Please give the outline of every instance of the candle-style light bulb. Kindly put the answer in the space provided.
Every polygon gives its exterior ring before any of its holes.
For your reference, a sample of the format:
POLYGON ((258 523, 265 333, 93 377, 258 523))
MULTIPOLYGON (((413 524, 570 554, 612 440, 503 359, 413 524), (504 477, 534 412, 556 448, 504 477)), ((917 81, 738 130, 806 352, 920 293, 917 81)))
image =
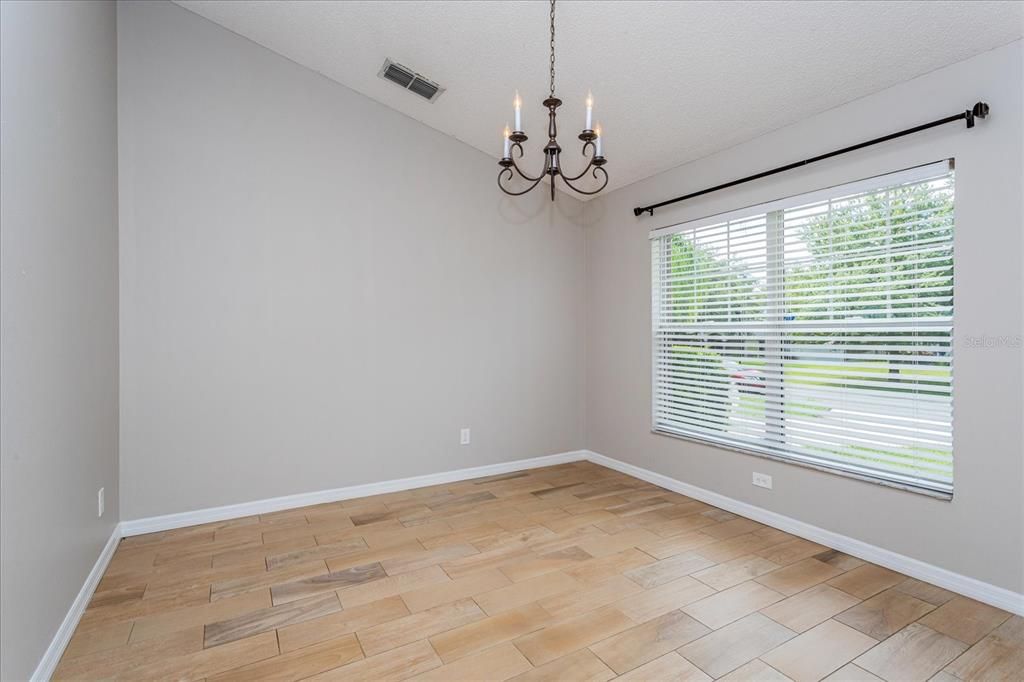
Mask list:
POLYGON ((514 100, 515 130, 518 131, 522 131, 521 107, 522 103, 517 89, 515 92, 514 100))
POLYGON ((603 155, 602 149, 603 145, 602 142, 603 140, 601 124, 598 122, 595 132, 596 136, 595 141, 596 148, 595 149, 595 156, 599 157, 603 155))
POLYGON ((588 90, 588 95, 586 101, 586 124, 584 130, 592 130, 592 120, 593 102, 593 98, 592 93, 588 90))
POLYGON ((510 137, 511 131, 506 123, 503 133, 503 158, 510 158, 510 143, 511 145, 510 137))

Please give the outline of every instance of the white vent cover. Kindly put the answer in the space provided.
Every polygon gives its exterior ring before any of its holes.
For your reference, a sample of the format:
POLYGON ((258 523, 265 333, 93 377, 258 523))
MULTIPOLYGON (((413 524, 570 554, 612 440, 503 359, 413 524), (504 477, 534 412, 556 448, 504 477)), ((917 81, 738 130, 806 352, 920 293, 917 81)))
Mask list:
POLYGON ((379 77, 392 82, 411 92, 424 98, 431 102, 437 99, 444 91, 442 87, 412 70, 387 58, 378 74, 379 77))

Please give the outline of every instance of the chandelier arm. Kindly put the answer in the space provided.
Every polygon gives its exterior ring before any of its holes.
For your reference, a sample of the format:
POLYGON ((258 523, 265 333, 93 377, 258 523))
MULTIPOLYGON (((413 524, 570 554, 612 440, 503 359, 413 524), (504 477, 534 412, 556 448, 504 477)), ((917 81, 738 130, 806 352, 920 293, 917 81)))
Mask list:
POLYGON ((563 172, 562 176, 564 180, 569 181, 574 181, 578 180, 584 176, 593 166, 592 159, 581 173, 575 176, 566 176, 563 172))
MULTIPOLYGON (((529 182, 536 182, 543 178, 545 173, 543 172, 537 177, 530 176, 523 172, 515 161, 514 155, 510 151, 510 159, 512 163, 512 167, 518 175, 529 182)), ((515 143, 513 147, 518 149, 520 159, 523 155, 523 151, 521 146, 519 143, 515 143)), ((545 161, 545 170, 547 169, 545 161)))
POLYGON ((569 188, 578 193, 584 195, 593 195, 598 193, 604 189, 607 186, 609 179, 607 172, 602 167, 598 166, 593 169, 592 174, 595 179, 599 179, 596 172, 600 171, 604 177, 604 180, 600 187, 592 191, 587 191, 579 189, 571 184, 571 182, 562 175, 562 179, 569 188))
POLYGON ((588 163, 581 173, 575 176, 566 176, 563 174, 563 179, 570 181, 574 181, 583 177, 593 166, 594 150, 593 142, 587 141, 583 146, 582 154, 586 157, 586 151, 589 145, 593 153, 588 158, 588 163))
POLYGON ((514 177, 511 168, 505 168, 500 171, 497 179, 497 183, 500 189, 506 194, 512 196, 519 196, 527 193, 533 190, 541 180, 543 176, 537 178, 530 186, 523 190, 516 192, 506 189, 502 184, 502 176, 508 173, 508 179, 514 177))

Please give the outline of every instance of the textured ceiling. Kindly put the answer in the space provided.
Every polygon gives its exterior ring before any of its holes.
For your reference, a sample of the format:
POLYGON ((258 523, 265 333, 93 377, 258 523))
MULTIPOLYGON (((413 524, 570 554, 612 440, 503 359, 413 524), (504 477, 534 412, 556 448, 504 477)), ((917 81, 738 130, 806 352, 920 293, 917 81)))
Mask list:
MULTIPOLYGON (((564 101, 559 118, 566 172, 575 171, 576 135, 584 122, 584 98, 589 87, 595 95, 595 118, 603 124, 611 189, 630 183, 940 67, 1020 38, 1024 2, 814 2, 810 1, 724 2, 563 1, 556 6, 557 93, 564 101)), ((529 135, 527 161, 539 164, 546 122, 540 103, 548 92, 548 3, 543 1, 275 2, 241 0, 176 0, 178 4, 355 90, 498 158, 501 154, 501 130, 511 119, 513 90, 518 89, 524 99, 524 126, 529 135), (387 56, 435 80, 448 90, 431 104, 376 76, 387 56)))

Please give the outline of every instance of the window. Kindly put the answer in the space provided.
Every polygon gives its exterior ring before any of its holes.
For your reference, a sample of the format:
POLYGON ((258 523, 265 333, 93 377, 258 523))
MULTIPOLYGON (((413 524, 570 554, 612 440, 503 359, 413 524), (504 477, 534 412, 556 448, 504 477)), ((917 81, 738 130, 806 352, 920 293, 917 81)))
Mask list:
POLYGON ((944 495, 952 495, 952 354, 954 177, 951 160, 652 231, 653 430, 944 495))

